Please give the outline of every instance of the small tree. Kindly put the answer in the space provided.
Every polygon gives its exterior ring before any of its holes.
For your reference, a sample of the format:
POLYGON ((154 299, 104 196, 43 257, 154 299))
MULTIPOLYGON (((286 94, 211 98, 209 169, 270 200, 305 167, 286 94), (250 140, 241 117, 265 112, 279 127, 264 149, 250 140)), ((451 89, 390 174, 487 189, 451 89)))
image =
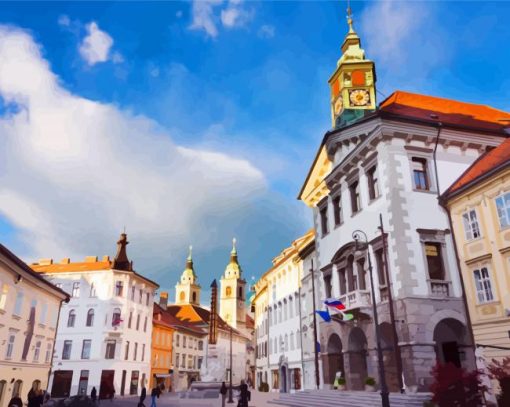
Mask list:
POLYGON ((482 393, 487 390, 486 386, 482 385, 479 371, 468 372, 464 369, 458 367, 451 363, 443 364, 437 363, 433 368, 431 372, 434 378, 434 383, 429 387, 433 395, 432 400, 438 407, 477 407, 482 405, 482 393))
POLYGON ((499 407, 500 406, 510 406, 510 357, 506 357, 501 361, 495 360, 497 359, 492 359, 491 364, 488 365, 488 369, 490 378, 498 380, 501 390, 500 394, 497 397, 499 407))

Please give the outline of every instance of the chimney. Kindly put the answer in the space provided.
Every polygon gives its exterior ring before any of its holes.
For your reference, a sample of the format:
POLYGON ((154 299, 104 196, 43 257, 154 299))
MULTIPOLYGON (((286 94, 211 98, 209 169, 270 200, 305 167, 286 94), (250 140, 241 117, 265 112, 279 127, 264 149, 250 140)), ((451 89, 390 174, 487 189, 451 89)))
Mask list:
POLYGON ((163 309, 167 309, 168 301, 168 292, 161 292, 160 295, 159 304, 163 309))

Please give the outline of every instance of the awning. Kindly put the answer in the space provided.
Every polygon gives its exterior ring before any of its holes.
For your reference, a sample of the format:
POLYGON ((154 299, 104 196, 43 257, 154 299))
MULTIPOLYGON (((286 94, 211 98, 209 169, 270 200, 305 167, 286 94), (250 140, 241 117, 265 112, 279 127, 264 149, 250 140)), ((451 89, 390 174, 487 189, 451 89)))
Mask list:
POLYGON ((158 378, 164 378, 171 377, 171 374, 157 374, 156 372, 155 377, 158 378))

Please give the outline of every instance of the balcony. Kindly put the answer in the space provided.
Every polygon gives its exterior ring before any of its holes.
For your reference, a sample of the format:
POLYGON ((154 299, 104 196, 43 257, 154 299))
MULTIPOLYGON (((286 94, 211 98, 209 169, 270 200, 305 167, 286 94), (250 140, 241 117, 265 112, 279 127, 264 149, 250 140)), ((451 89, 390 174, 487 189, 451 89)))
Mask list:
POLYGON ((369 290, 357 290, 344 294, 340 296, 340 300, 345 306, 345 311, 353 310, 358 308, 369 307, 371 306, 371 296, 369 290))
POLYGON ((445 298, 450 296, 450 286, 451 282, 450 281, 429 279, 429 283, 431 296, 441 298, 445 298))

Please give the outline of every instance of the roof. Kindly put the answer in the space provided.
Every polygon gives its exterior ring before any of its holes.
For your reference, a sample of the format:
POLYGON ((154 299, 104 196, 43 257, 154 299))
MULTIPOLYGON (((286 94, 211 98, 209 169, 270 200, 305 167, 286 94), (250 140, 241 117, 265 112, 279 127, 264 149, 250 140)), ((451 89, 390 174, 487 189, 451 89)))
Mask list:
POLYGON ((457 194, 492 175, 502 169, 510 166, 510 139, 507 139, 497 147, 480 156, 442 195, 442 199, 446 199, 457 194))
POLYGON ((33 270, 24 262, 7 248, 0 243, 0 253, 6 257, 21 269, 35 279, 41 282, 45 285, 52 290, 57 292, 61 298, 67 302, 69 299, 69 295, 64 291, 53 284, 37 273, 33 270))
POLYGON ((176 317, 170 312, 159 305, 158 303, 154 303, 153 314, 153 324, 159 324, 168 326, 177 330, 185 330, 192 333, 200 335, 206 335, 207 333, 204 329, 190 322, 182 320, 176 317), (161 315, 161 320, 157 320, 156 316, 159 314, 161 315))
POLYGON ((255 326, 254 320, 250 315, 246 315, 246 328, 249 329, 253 329, 255 326))
POLYGON ((385 113, 406 118, 435 122, 440 121, 443 125, 447 125, 491 131, 503 132, 505 127, 510 126, 510 113, 484 105, 469 103, 443 98, 401 91, 395 91, 379 105, 379 112, 385 113), (437 115, 437 118, 430 118, 433 114, 437 115))

